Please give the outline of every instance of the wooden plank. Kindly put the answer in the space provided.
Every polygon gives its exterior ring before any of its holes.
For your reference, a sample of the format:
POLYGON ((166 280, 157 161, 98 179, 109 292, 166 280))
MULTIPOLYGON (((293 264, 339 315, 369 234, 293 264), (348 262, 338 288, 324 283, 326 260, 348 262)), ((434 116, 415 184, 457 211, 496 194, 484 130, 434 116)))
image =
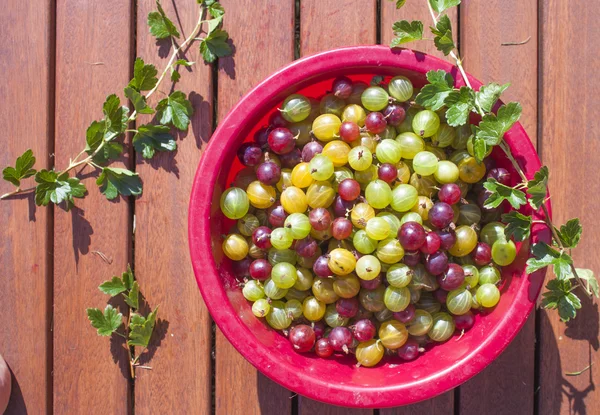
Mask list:
MULTIPOLYGON (((432 24, 432 19, 425 0, 409 1, 400 9, 396 10, 395 1, 381 0, 381 43, 385 45, 389 45, 394 36, 392 28, 394 22, 401 20, 409 20, 407 21, 419 20, 423 22, 424 28, 424 37, 432 39, 432 36, 429 28, 432 24)), ((432 54, 446 60, 451 59, 446 57, 436 49, 432 40, 421 40, 404 45, 408 48, 432 54)), ((451 21, 455 37, 457 32, 457 8, 452 8, 447 13, 451 21)))
MULTIPOLYGON (((54 270, 54 410, 58 413, 128 413, 130 406, 127 355, 124 343, 115 336, 111 338, 100 338, 89 324, 85 311, 87 307, 104 307, 108 298, 96 288, 102 281, 125 270, 130 258, 131 240, 130 202, 124 198, 109 203, 92 180, 85 180, 89 193, 84 200, 76 200, 77 207, 70 212, 55 207, 54 270), (95 251, 101 252, 113 261, 109 264, 96 255, 91 255, 95 251)), ((129 81, 132 64, 131 55, 132 50, 131 27, 132 8, 129 2, 114 0, 102 2, 89 0, 73 2, 57 2, 56 100, 55 135, 56 168, 63 169, 69 161, 85 147, 85 132, 90 123, 102 116, 101 106, 108 94, 116 93, 122 96, 122 89, 129 81)), ((84 178, 91 175, 90 169, 85 169, 84 178)))
MULTIPOLYGON (((180 68, 182 78, 175 88, 189 95, 194 107, 194 114, 188 133, 176 133, 178 149, 176 153, 159 153, 149 162, 137 154, 137 170, 144 181, 144 193, 135 203, 136 228, 135 251, 135 272, 146 300, 152 308, 160 304, 158 329, 151 342, 160 346, 150 351, 151 359, 142 358, 152 367, 152 371, 139 370, 135 385, 135 410, 137 414, 164 413, 209 413, 211 408, 211 319, 204 305, 193 274, 187 241, 187 211, 191 187, 203 146, 208 140, 212 131, 212 80, 211 67, 203 64, 196 43, 186 52, 185 59, 198 63, 188 70, 180 68)), ((147 14, 157 8, 153 2, 138 2, 137 19, 137 55, 162 71, 172 53, 169 40, 157 42, 148 32, 147 14)), ((180 0, 176 2, 163 2, 164 10, 178 26, 183 37, 189 36, 198 19, 199 6, 194 2, 180 0)), ((168 93, 172 85, 167 80, 158 90, 168 93)), ((152 121, 152 115, 138 118, 138 125, 152 121)), ((152 105, 164 96, 160 93, 150 99, 152 105)))
MULTIPOLYGON (((375 44, 377 33, 376 1, 344 0, 302 0, 300 14, 300 49, 301 57, 338 47, 362 44, 375 44)), ((349 409, 329 405, 300 396, 298 400, 298 415, 317 414, 335 415, 339 414, 364 415, 373 413, 372 410, 349 409)))
POLYGON ((446 415, 454 413, 454 390, 453 390, 434 398, 415 404, 403 407, 384 409, 379 410, 380 415, 421 415, 425 414, 430 415, 446 415))
MULTIPOLYGON (((0 318, 5 322, 0 329, 0 351, 13 373, 11 398, 6 414, 49 413, 52 409, 52 343, 51 324, 52 302, 52 218, 50 209, 35 207, 33 193, 0 202, 0 216, 2 224, 0 228, 0 262, 2 266, 2 299, 0 303, 0 318)), ((17 157, 31 147, 37 159, 36 168, 47 168, 53 145, 53 95, 54 83, 52 67, 54 56, 54 23, 52 2, 47 0, 34 3, 15 0, 4 2, 0 20, 0 36, 3 40, 0 49, 0 70, 4 78, 0 86, 0 93, 6 103, 0 109, 0 122, 4 127, 0 157, 0 168, 14 164, 17 157)), ((0 195, 15 188, 4 180, 0 186, 0 195)), ((34 182, 32 177, 23 182, 24 189, 34 182)))
MULTIPOLYGON (((501 2, 464 2, 460 7, 461 36, 460 43, 461 53, 465 60, 465 69, 483 82, 512 83, 503 98, 506 102, 517 101, 523 105, 522 123, 534 143, 537 136, 537 71, 538 67, 537 54, 537 0, 511 0, 501 2), (524 45, 503 45, 503 43, 515 43, 529 39, 524 45)), ((531 315, 524 327, 500 357, 481 373, 461 387, 459 400, 460 414, 502 413, 511 414, 530 414, 534 411, 535 345, 535 315, 531 315), (512 398, 507 400, 507 395, 512 398)))
MULTIPOLYGON (((583 239, 573 254, 576 266, 600 271, 600 258, 597 254, 600 230, 596 205, 600 188, 594 171, 600 160, 600 143, 598 136, 600 122, 594 109, 600 105, 600 85, 594 79, 600 60, 595 43, 600 15, 599 2, 591 2, 588 7, 575 7, 559 0, 550 0, 542 4, 541 33, 543 55, 541 72, 543 76, 541 96, 542 116, 539 145, 542 159, 549 168, 554 223, 562 224, 571 217, 579 217, 584 228, 583 239)), ((598 365, 598 324, 599 318, 597 300, 593 303, 587 298, 582 300, 582 309, 578 311, 578 318, 566 325, 560 321, 555 311, 540 311, 540 364, 538 406, 540 414, 597 413, 600 406, 600 395, 596 389, 600 379, 598 365), (577 372, 589 366, 594 361, 594 367, 578 376, 566 376, 567 372, 577 372)))
MULTIPOLYGON (((426 28, 431 25, 431 17, 427 5, 425 1, 419 1, 407 2, 401 9, 397 10, 394 2, 386 1, 381 1, 381 43, 384 45, 389 45, 394 36, 392 29, 393 23, 399 20, 421 20, 426 28)), ((454 392, 450 391, 442 395, 426 401, 404 407, 385 409, 380 410, 380 415, 408 415, 425 413, 430 414, 454 414, 454 392)), ((443 59, 447 59, 441 52, 437 51, 431 40, 424 40, 407 44, 406 47, 417 50, 437 56, 443 59)), ((448 13, 456 33, 457 23, 457 13, 456 8, 452 8, 448 13)), ((429 34, 425 37, 431 37, 429 34)))
MULTIPOLYGON (((274 71, 293 60, 294 54, 294 1, 253 0, 221 0, 226 11, 224 26, 229 33, 234 45, 235 56, 219 60, 218 85, 218 119, 222 119, 245 93, 274 71)), ((216 377, 215 394, 216 414, 291 414, 291 393, 262 375, 235 350, 219 330, 217 330, 215 351, 216 357, 216 377)))

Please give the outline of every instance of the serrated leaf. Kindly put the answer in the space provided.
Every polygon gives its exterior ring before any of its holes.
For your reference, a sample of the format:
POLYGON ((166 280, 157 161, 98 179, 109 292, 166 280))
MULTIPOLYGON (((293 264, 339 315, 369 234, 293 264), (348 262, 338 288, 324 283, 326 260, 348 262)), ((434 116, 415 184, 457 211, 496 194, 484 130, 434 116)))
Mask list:
POLYGON ((124 283, 122 279, 114 275, 110 281, 106 281, 99 286, 99 290, 106 294, 107 294, 113 297, 127 290, 127 288, 124 283))
POLYGON ((125 196, 140 195, 142 192, 142 184, 138 174, 126 169, 120 168, 114 168, 104 167, 96 182, 100 189, 107 199, 112 200, 116 198, 119 194, 125 196))
POLYGON ((149 159, 153 157, 156 151, 174 151, 177 147, 176 143, 173 137, 170 133, 169 127, 162 125, 155 125, 148 124, 138 127, 138 131, 133 138, 133 143, 135 150, 142 153, 143 157, 149 159))
POLYGON ((526 274, 530 274, 549 265, 554 265, 554 271, 559 281, 568 280, 571 270, 572 259, 568 254, 559 252, 550 246, 543 242, 539 242, 532 248, 532 253, 534 257, 527 260, 526 274))
POLYGON ((145 64, 142 58, 136 58, 134 65, 134 77, 130 82, 128 86, 138 91, 145 91, 153 89, 156 85, 158 81, 157 76, 158 72, 155 66, 150 64, 145 64))
POLYGON ((122 275, 122 280, 124 284, 128 290, 131 290, 133 286, 134 278, 133 272, 132 272, 130 264, 128 264, 127 269, 122 275))
POLYGON ((422 39, 423 35, 423 25, 421 21, 416 21, 409 22, 405 20, 394 22, 392 29, 396 37, 392 41, 390 47, 396 47, 402 44, 422 39))
POLYGON ((171 73, 171 77, 170 78, 173 83, 174 83, 178 82, 181 76, 179 72, 177 70, 173 69, 171 73))
POLYGON ((468 87, 461 87, 460 90, 454 90, 450 92, 444 102, 448 108, 446 112, 446 118, 448 125, 455 127, 461 126, 467 123, 470 112, 475 109, 475 95, 472 89, 468 87))
POLYGON ((87 311, 88 318, 92 326, 97 329, 98 336, 109 336, 117 330, 122 325, 122 314, 119 312, 109 304, 102 313, 101 309, 93 308, 88 308, 87 311))
POLYGON ((535 173, 534 178, 528 182, 527 187, 527 193, 531 196, 530 200, 530 204, 536 211, 540 208, 546 198, 547 194, 547 186, 549 175, 549 171, 547 166, 542 166, 539 171, 535 173))
POLYGON ((208 6, 208 10, 211 16, 214 17, 220 17, 224 15, 225 11, 222 5, 218 2, 215 2, 208 6))
POLYGON ((484 208, 497 208, 506 199, 514 209, 518 209, 527 202, 525 193, 519 190, 502 184, 490 177, 483 185, 491 194, 484 204, 484 208))
POLYGON ((489 147, 483 139, 476 137, 474 137, 473 142, 473 150, 474 156, 477 162, 479 163, 483 162, 483 161, 488 154, 489 148, 489 147))
POLYGON ((153 114, 155 110, 147 105, 146 98, 133 88, 129 86, 124 88, 124 94, 126 98, 130 100, 133 104, 136 111, 141 114, 153 114))
POLYGON ((532 217, 524 215, 516 211, 512 211, 502 215, 502 222, 506 224, 505 231, 505 235, 507 239, 513 238, 515 241, 520 242, 530 238, 530 234, 532 221, 532 217))
MULTIPOLYGON (((86 132, 86 145, 85 150, 88 155, 92 155, 104 141, 105 124, 104 120, 100 121, 94 121, 88 128, 86 132)), ((105 143, 98 153, 95 154, 92 160, 98 164, 102 164, 110 160, 119 158, 123 151, 123 146, 119 143, 115 141, 110 141, 105 143)))
POLYGON ((104 120, 104 125, 105 129, 104 134, 104 140, 108 141, 112 140, 121 134, 126 130, 129 114, 129 109, 125 106, 120 106, 120 99, 114 94, 108 96, 103 106, 104 120))
POLYGON ((192 61, 188 61, 184 59, 179 59, 175 61, 174 66, 178 66, 179 65, 187 67, 189 67, 195 64, 196 63, 192 61))
POLYGON ((581 304, 578 297, 571 292, 571 284, 570 280, 560 280, 554 279, 549 281, 545 288, 549 291, 543 293, 542 306, 547 309, 558 309, 560 320, 567 321, 576 316, 576 310, 581 308, 581 304))
POLYGON ((134 315, 137 317, 132 317, 129 336, 128 345, 133 346, 147 347, 153 332, 155 325, 158 307, 153 311, 144 319, 140 318, 142 316, 134 315))
POLYGON ((497 114, 487 114, 484 116, 477 129, 476 135, 485 141, 488 146, 494 146, 499 144, 505 133, 519 120, 522 110, 520 103, 513 102, 500 107, 497 114))
POLYGON ((426 74, 429 84, 425 85, 416 97, 415 100, 417 104, 426 108, 436 111, 444 106, 444 101, 453 90, 454 80, 451 74, 446 72, 443 70, 438 70, 436 71, 430 71, 426 74))
MULTIPOLYGON (((405 5, 406 1, 407 0, 395 0, 396 1, 396 9, 399 9, 405 5)), ((395 1, 393 0, 391 0, 391 1, 395 1)))
POLYGON ((491 112, 493 107, 498 100, 501 95, 510 85, 509 83, 504 85, 500 85, 495 83, 490 83, 490 84, 482 86, 479 91, 475 93, 477 103, 481 109, 485 112, 491 112))
POLYGON ((77 178, 73 177, 69 177, 68 173, 64 173, 59 176, 54 170, 39 170, 35 176, 35 180, 37 184, 35 192, 35 201, 38 206, 46 206, 51 202, 58 205, 64 202, 64 206, 67 211, 74 206, 74 198, 83 198, 87 190, 84 184, 77 178))
MULTIPOLYGON (((589 293, 593 293, 598 298, 600 294, 599 284, 592 270, 586 269, 576 268, 577 276, 583 281, 585 286, 583 288, 589 293)), ((573 279, 575 278, 572 273, 568 279, 573 279)))
POLYGON ((9 182, 18 187, 20 186, 20 180, 30 177, 36 174, 36 170, 32 168, 34 165, 36 160, 31 149, 28 149, 20 156, 16 160, 15 167, 6 167, 3 171, 3 179, 9 182))
POLYGON ((222 16, 219 16, 212 19, 208 20, 207 24, 208 26, 208 35, 209 35, 217 29, 221 25, 223 18, 222 16))
POLYGON ((451 22, 447 15, 443 15, 438 21, 435 27, 430 27, 431 31, 435 35, 434 39, 434 43, 437 49, 442 52, 447 56, 452 50, 456 48, 453 40, 453 36, 451 22))
POLYGON ((159 102, 156 108, 157 112, 157 116, 161 124, 171 124, 180 130, 184 131, 187 130, 193 112, 193 108, 190 101, 186 97, 184 93, 180 91, 174 91, 169 97, 164 99, 159 102))
POLYGON ((431 6, 436 12, 441 13, 448 9, 452 7, 458 6, 461 2, 461 0, 429 0, 429 2, 431 6))
POLYGON ((158 11, 150 12, 147 18, 147 23, 150 29, 150 33, 158 39, 163 39, 172 36, 179 38, 180 35, 177 29, 173 23, 166 15, 159 1, 157 0, 156 4, 158 11))
POLYGON ((561 226, 560 229, 555 228, 557 234, 564 248, 575 248, 578 244, 580 240, 583 229, 578 218, 570 219, 566 224, 561 226))
POLYGON ((138 281, 134 281, 132 287, 129 292, 125 297, 125 301, 130 307, 134 309, 138 309, 139 307, 139 286, 137 282, 138 281))
POLYGON ((200 42, 200 51, 206 63, 210 63, 214 62, 218 58, 229 56, 232 52, 231 46, 227 43, 228 37, 228 33, 224 30, 220 29, 216 29, 207 35, 207 37, 200 42))
POLYGON ((382 84, 385 78, 383 77, 385 76, 378 75, 374 75, 370 82, 371 87, 372 86, 378 86, 382 84))

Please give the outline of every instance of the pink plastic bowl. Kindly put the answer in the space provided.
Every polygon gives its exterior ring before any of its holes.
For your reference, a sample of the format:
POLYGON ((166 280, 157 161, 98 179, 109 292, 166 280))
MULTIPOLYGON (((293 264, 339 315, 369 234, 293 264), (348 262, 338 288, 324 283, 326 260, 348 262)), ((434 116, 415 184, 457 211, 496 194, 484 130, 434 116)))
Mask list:
MULTIPOLYGON (((205 302, 215 322, 236 349, 262 373, 285 387, 310 398, 336 405, 369 408, 405 405, 430 398, 456 387, 482 370, 502 352, 524 324, 535 303, 544 280, 544 271, 528 276, 523 272, 529 244, 521 244, 518 257, 514 264, 504 271, 501 302, 493 310, 477 315, 475 326, 459 339, 456 335, 445 343, 434 346, 411 363, 387 358, 374 368, 356 368, 354 356, 321 359, 310 353, 300 354, 295 352, 286 338, 255 317, 230 271, 230 262, 221 251, 222 234, 226 234, 233 223, 220 213, 219 202, 221 194, 241 168, 235 153, 242 142, 251 140, 254 131, 265 125, 268 117, 289 93, 301 92, 312 98, 322 96, 330 88, 332 79, 339 75, 367 81, 374 75, 406 75, 419 87, 426 83, 426 71, 442 69, 454 75, 457 87, 464 83, 451 64, 431 56, 408 50, 393 50, 380 46, 360 46, 329 51, 298 60, 272 75, 247 94, 219 125, 204 153, 195 178, 189 209, 189 242, 195 275, 205 302)), ((504 137, 528 177, 532 177, 541 165, 536 153, 521 125, 517 125, 504 137)), ((501 152, 493 152, 497 163, 512 172, 515 184, 520 179, 501 152)), ((533 228, 531 242, 539 240, 549 241, 549 235, 540 224, 533 228)), ((473 87, 478 89, 482 83, 470 77, 473 87)))

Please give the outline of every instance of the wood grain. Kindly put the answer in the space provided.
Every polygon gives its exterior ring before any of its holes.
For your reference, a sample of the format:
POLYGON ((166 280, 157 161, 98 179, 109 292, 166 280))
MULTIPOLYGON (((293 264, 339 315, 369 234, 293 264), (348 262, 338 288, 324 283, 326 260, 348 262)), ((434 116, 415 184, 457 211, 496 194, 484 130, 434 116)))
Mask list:
MULTIPOLYGON (((579 217, 584 228, 583 239, 572 255, 576 266, 600 272, 600 258, 597 253, 600 240, 600 225, 597 206, 599 200, 600 184, 597 179, 596 167, 600 161, 599 121, 596 109, 600 104, 600 85, 597 81, 597 69, 600 64, 600 56, 597 52, 596 40, 600 34, 597 23, 600 18, 599 2, 588 2, 577 7, 559 0, 541 2, 541 33, 543 57, 541 73, 543 77, 541 107, 542 119, 539 144, 542 160, 549 168, 554 224, 560 225, 570 218, 579 217)), ((592 301, 586 298, 582 300, 582 309, 577 312, 577 319, 566 324, 560 322, 556 311, 540 311, 540 356, 538 405, 540 414, 594 414, 600 407, 600 395, 596 389, 600 380, 598 364, 599 334, 599 317, 597 300, 592 301), (578 376, 566 376, 567 372, 577 372, 589 366, 593 361, 595 366, 578 376)), ((549 272, 547 278, 554 277, 549 272)))
POLYGON ((340 47, 367 44, 375 44, 377 32, 376 1, 372 0, 302 0, 300 12, 300 53, 302 57, 318 52, 340 47))
MULTIPOLYGON (((365 44, 375 44, 377 32, 376 1, 345 0, 337 1, 329 0, 325 1, 319 0, 302 0, 300 14, 300 35, 301 45, 300 49, 301 57, 338 47, 365 44)), ((359 415, 370 414, 374 411, 368 410, 350 409, 329 405, 300 396, 298 400, 298 414, 302 415, 317 414, 325 414, 329 415, 346 414, 359 415)))
MULTIPOLYGON (((188 70, 180 67, 181 79, 174 87, 189 96, 194 106, 192 122, 187 133, 172 131, 176 137, 178 148, 175 153, 157 153, 150 162, 137 154, 137 170, 144 181, 144 193, 135 203, 136 226, 135 233, 135 272, 149 307, 160 306, 157 329, 152 340, 153 347, 141 359, 152 367, 152 371, 139 370, 135 385, 135 414, 168 413, 209 413, 211 406, 211 319, 204 305, 193 274, 187 241, 187 211, 191 187, 203 146, 208 140, 212 131, 212 80, 211 67, 204 64, 198 50, 198 44, 193 44, 185 54, 185 60, 198 62, 188 70)), ((156 8, 153 2, 138 2, 137 19, 137 54, 148 63, 155 64, 160 74, 173 51, 169 40, 158 42, 150 35, 147 24, 147 14, 156 8)), ((164 9, 180 30, 182 39, 188 36, 198 20, 199 6, 194 2, 179 0, 175 2, 163 2, 164 9)), ((158 90, 168 94, 173 85, 167 79, 158 90)), ((138 125, 151 122, 151 115, 138 118, 138 125)), ((164 96, 160 92, 150 99, 153 105, 164 96)))
MULTIPOLYGON (((0 319, 3 323, 0 329, 0 351, 12 372, 12 393, 6 414, 45 413, 52 411, 52 343, 51 324, 52 302, 52 210, 35 206, 33 194, 0 201, 0 244, 1 282, 0 319)), ((0 85, 0 93, 5 103, 0 108, 0 120, 4 133, 1 138, 0 167, 14 166, 16 158, 28 149, 32 149, 37 159, 35 168, 47 168, 53 145, 53 94, 54 84, 52 63, 54 58, 54 26, 52 1, 47 0, 38 2, 6 1, 0 16, 0 36, 3 40, 0 46, 0 70, 4 78, 0 85)), ((0 195, 13 190, 13 186, 3 181, 0 185, 0 195)), ((23 189, 33 184, 33 178, 23 180, 23 189)))
MULTIPOLYGON (((407 21, 419 20, 423 22, 424 30, 424 38, 434 39, 429 28, 433 23, 425 0, 409 1, 400 9, 396 10, 395 1, 381 0, 381 43, 385 45, 389 45, 394 36, 392 28, 394 22, 401 20, 409 20, 407 21)), ((422 40, 405 44, 404 46, 408 48, 431 54, 446 60, 452 59, 445 56, 437 50, 432 40, 422 40)), ((455 39, 456 39, 458 26, 457 23, 457 8, 451 8, 447 13, 451 21, 455 39)))
POLYGON ((454 413, 454 389, 444 394, 432 399, 415 404, 403 407, 384 409, 380 409, 380 415, 421 415, 425 414, 430 415, 446 415, 454 413))
MULTIPOLYGON (((535 145, 537 134, 537 99, 538 95, 537 78, 538 65, 537 58, 537 0, 521 0, 497 1, 488 2, 465 1, 460 8, 461 35, 460 46, 467 71, 485 83, 494 82, 502 84, 510 82, 511 86, 503 96, 504 102, 517 101, 523 105, 522 123, 535 145), (527 39, 530 41, 522 45, 501 45, 505 43, 516 43, 527 39)), ((501 414, 530 414, 534 411, 535 367, 535 314, 532 314, 520 332, 500 357, 494 361, 491 365, 460 388, 460 414, 496 413, 501 414), (506 399, 507 394, 512 398, 506 399)))
MULTIPOLYGON (((235 53, 233 57, 219 60, 218 83, 218 120, 222 119, 244 94, 275 70, 292 61, 294 56, 294 1, 244 0, 221 0, 226 12, 224 26, 228 31, 232 40, 235 53)), ((226 415, 239 413, 250 414, 278 415, 291 413, 291 393, 262 375, 235 350, 218 329, 216 335, 216 381, 215 392, 216 414, 226 415)))
MULTIPOLYGON (((121 274, 126 268, 131 252, 131 226, 129 201, 123 198, 109 203, 92 180, 85 180, 89 193, 85 199, 76 201, 77 207, 69 212, 55 207, 54 248, 54 369, 54 409, 56 413, 128 413, 130 407, 127 356, 123 343, 116 335, 111 338, 99 337, 89 323, 85 311, 86 307, 105 307, 108 297, 97 289, 98 285, 112 275, 121 274), (112 263, 105 263, 94 251, 102 252, 112 263)), ((92 121, 102 117, 102 104, 108 94, 117 93, 122 97, 122 89, 128 83, 132 66, 131 6, 128 2, 113 0, 103 2, 87 1, 62 1, 57 3, 56 97, 55 138, 56 168, 63 169, 69 161, 85 147, 85 131, 92 121)), ((85 168, 80 177, 90 177, 91 171, 85 168)), ((124 165, 132 165, 126 159, 124 165)))

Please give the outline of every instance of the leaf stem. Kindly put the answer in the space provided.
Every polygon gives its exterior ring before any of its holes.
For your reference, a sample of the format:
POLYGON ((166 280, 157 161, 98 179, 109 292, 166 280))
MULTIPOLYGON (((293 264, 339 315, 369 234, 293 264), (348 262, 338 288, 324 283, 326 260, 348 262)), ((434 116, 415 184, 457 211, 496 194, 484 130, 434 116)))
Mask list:
MULTIPOLYGON (((131 348, 127 343, 127 339, 126 337, 126 343, 125 343, 128 354, 128 359, 130 370, 130 374, 132 379, 135 379, 135 371, 133 358, 131 348)), ((131 316, 132 311, 130 306, 128 306, 129 310, 126 328, 127 338, 129 336, 129 331, 131 316)))
POLYGON ((11 192, 6 193, 0 196, 0 200, 16 195, 31 191, 36 189, 35 185, 34 187, 32 187, 24 189, 17 188, 17 189, 11 192))

